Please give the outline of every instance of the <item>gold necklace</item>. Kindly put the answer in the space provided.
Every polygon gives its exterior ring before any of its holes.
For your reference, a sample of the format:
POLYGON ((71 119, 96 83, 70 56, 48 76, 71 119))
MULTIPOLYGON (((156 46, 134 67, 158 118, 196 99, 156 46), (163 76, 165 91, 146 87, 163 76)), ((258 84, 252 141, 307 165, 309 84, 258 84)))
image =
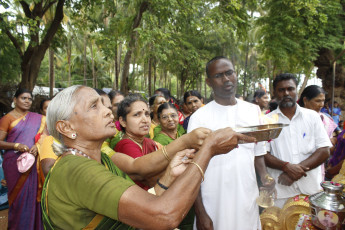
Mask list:
MULTIPOLYGON (((23 117, 21 116, 26 116, 27 112, 23 114, 19 112, 14 109, 13 111, 15 112, 15 115, 18 115, 18 118, 23 117)), ((23 120, 26 120, 26 117, 24 117, 23 120)))
POLYGON ((142 145, 133 139, 128 135, 126 134, 127 137, 139 146, 141 150, 143 150, 142 145))

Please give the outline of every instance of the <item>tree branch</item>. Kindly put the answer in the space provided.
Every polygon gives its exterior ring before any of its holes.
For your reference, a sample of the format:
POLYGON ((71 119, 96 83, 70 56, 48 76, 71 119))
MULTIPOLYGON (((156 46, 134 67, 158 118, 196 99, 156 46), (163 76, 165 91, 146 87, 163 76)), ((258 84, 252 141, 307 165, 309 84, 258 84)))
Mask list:
POLYGON ((47 4, 48 5, 43 6, 42 15, 44 15, 49 8, 53 6, 51 5, 53 5, 58 1, 56 0, 54 1, 52 1, 47 4))
POLYGON ((24 1, 20 1, 20 3, 26 16, 26 17, 31 18, 32 18, 32 13, 28 4, 24 1))
POLYGON ((345 50, 345 49, 343 50, 342 51, 342 52, 338 54, 336 58, 333 59, 331 63, 333 64, 336 60, 337 61, 343 54, 344 56, 345 50))
POLYGON ((58 3, 56 7, 54 18, 49 28, 48 29, 46 34, 42 41, 41 45, 43 49, 44 49, 48 48, 51 42, 61 23, 64 15, 63 11, 63 7, 65 2, 65 0, 58 0, 58 3))
POLYGON ((43 17, 42 10, 42 0, 40 2, 36 2, 32 11, 32 17, 33 19, 37 17, 41 18, 43 17))
MULTIPOLYGON (((23 52, 19 43, 16 38, 15 38, 5 24, 4 28, 5 27, 4 29, 6 34, 9 38, 16 49, 18 53, 21 57, 23 56, 23 52)), ((4 23, 3 17, 1 13, 0 16, 0 22, 4 23)))

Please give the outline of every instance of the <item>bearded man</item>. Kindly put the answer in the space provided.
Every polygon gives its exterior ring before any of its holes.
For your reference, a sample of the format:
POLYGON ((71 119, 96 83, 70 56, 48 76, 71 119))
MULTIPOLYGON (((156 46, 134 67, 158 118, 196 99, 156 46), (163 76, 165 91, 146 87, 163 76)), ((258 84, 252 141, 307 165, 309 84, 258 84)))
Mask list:
POLYGON ((268 172, 278 183, 276 184, 277 194, 277 199, 275 202, 275 206, 282 208, 287 199, 301 193, 309 195, 319 192, 321 188, 320 184, 323 180, 322 165, 329 156, 329 148, 331 144, 319 115, 315 111, 300 107, 296 102, 297 98, 297 80, 293 74, 285 73, 277 76, 273 83, 274 95, 280 107, 267 115, 273 119, 278 119, 277 123, 289 124, 289 126, 283 128, 279 137, 271 141, 266 145, 268 152, 265 156, 265 160, 268 172))

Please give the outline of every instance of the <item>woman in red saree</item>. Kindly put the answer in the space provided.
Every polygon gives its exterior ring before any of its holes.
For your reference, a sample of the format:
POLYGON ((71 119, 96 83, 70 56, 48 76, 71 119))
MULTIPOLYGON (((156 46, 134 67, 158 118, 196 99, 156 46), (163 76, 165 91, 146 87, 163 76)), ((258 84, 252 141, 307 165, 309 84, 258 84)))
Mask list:
MULTIPOLYGON (((121 127, 125 133, 121 141, 118 142, 114 149, 116 152, 120 152, 128 155, 134 158, 140 157, 155 151, 158 149, 157 143, 150 139, 146 137, 149 133, 151 123, 150 112, 147 103, 141 96, 137 95, 130 95, 125 98, 119 105, 118 110, 118 116, 121 127)), ((137 184, 144 189, 147 190, 150 188, 142 182, 136 181, 136 185, 137 184)))
POLYGON ((6 150, 3 157, 3 166, 6 182, 7 180, 9 206, 8 229, 43 229, 42 225, 40 203, 40 194, 39 189, 40 185, 39 174, 37 168, 37 158, 31 168, 26 173, 19 173, 17 166, 17 160, 22 152, 28 152, 37 157, 38 146, 38 141, 45 128, 45 117, 36 113, 29 112, 32 102, 32 95, 30 91, 23 89, 18 89, 14 97, 15 108, 6 115, 0 121, 0 149, 6 150))

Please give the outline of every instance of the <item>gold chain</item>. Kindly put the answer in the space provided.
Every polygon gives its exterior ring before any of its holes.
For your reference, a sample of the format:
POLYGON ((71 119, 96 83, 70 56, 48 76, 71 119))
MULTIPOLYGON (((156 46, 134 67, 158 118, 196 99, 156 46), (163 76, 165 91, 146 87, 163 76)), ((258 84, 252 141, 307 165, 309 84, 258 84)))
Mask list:
POLYGON ((128 138, 138 145, 139 146, 141 150, 143 150, 142 145, 133 139, 127 134, 126 134, 128 138))

